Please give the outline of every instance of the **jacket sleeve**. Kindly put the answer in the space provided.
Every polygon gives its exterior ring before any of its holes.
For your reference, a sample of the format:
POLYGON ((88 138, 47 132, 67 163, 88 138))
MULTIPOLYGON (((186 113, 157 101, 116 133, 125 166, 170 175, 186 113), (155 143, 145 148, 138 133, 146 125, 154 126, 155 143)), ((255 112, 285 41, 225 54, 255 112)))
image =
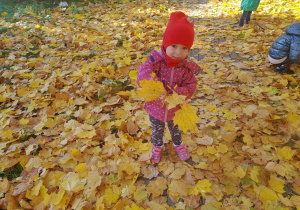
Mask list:
POLYGON ((181 84, 175 88, 175 92, 180 95, 184 95, 188 96, 185 98, 187 99, 191 98, 194 93, 196 89, 197 84, 197 80, 193 72, 189 70, 186 74, 183 75, 183 80, 181 84))
MULTIPOLYGON (((142 65, 138 66, 137 84, 140 85, 140 81, 143 80, 150 80, 152 77, 152 73, 155 73, 154 68, 155 70, 154 65, 157 64, 157 63, 151 55, 147 58, 147 59, 144 65, 142 65)), ((156 76, 152 79, 157 80, 161 80, 156 76)))
POLYGON ((290 36, 286 34, 283 34, 277 38, 274 42, 270 49, 269 50, 269 56, 274 59, 281 59, 285 57, 289 56, 290 46, 291 42, 291 38, 290 36))

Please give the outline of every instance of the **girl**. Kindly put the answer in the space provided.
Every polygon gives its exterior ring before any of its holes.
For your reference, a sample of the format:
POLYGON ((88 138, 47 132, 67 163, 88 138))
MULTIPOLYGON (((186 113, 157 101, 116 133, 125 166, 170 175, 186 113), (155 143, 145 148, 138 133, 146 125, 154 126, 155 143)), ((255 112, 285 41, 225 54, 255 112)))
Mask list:
POLYGON ((182 141, 181 133, 179 130, 178 125, 174 126, 173 119, 176 111, 180 109, 180 106, 168 110, 166 103, 163 103, 164 98, 168 95, 172 94, 174 90, 178 94, 187 96, 186 99, 191 98, 197 86, 197 81, 194 74, 201 68, 195 63, 187 59, 194 40, 194 24, 188 21, 186 15, 183 13, 178 11, 171 14, 170 19, 165 31, 161 48, 159 51, 152 50, 145 64, 138 67, 138 85, 141 80, 150 80, 152 72, 156 75, 153 79, 163 82, 165 89, 163 94, 159 99, 145 103, 144 108, 149 115, 151 125, 153 126, 152 137, 153 146, 152 151, 152 160, 155 164, 159 162, 163 144, 163 139, 165 123, 167 124, 170 131, 174 147, 182 161, 186 160, 190 157, 182 141))
POLYGON ((249 23, 252 12, 252 11, 256 11, 259 5, 260 1, 261 0, 242 0, 241 4, 241 8, 243 11, 243 13, 240 19, 239 23, 239 27, 242 27, 244 24, 245 18, 246 20, 246 24, 248 24, 249 23))

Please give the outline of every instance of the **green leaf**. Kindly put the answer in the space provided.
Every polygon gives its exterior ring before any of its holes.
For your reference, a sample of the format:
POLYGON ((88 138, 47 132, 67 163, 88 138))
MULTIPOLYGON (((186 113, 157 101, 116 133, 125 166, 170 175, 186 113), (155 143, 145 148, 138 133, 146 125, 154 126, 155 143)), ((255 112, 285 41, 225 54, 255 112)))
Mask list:
POLYGON ((279 89, 274 89, 270 91, 269 94, 272 95, 281 94, 282 91, 279 89))
POLYGON ((242 187, 245 188, 246 188, 252 185, 254 182, 252 179, 248 178, 242 178, 241 183, 242 183, 242 187))

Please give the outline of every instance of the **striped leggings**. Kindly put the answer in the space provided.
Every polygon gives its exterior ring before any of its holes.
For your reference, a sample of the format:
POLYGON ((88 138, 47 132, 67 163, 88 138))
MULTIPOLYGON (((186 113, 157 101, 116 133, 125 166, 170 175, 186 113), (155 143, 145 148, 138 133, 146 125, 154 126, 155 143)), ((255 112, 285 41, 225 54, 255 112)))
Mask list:
MULTIPOLYGON (((163 144, 163 139, 165 124, 166 123, 159 120, 154 118, 155 117, 150 116, 149 118, 152 126, 153 127, 152 136, 153 145, 156 146, 162 146, 163 144)), ((167 122, 168 127, 171 135, 172 139, 174 145, 181 145, 182 143, 182 138, 181 131, 179 131, 179 128, 177 124, 175 127, 172 119, 171 121, 167 122)))

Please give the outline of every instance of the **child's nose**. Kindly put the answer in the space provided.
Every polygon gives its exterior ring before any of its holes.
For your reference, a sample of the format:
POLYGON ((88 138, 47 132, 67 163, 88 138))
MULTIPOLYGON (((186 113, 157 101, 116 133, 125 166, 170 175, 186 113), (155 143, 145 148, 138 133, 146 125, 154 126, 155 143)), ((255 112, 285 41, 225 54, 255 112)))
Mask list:
POLYGON ((183 51, 182 49, 178 48, 176 50, 176 54, 179 55, 181 55, 183 51))

